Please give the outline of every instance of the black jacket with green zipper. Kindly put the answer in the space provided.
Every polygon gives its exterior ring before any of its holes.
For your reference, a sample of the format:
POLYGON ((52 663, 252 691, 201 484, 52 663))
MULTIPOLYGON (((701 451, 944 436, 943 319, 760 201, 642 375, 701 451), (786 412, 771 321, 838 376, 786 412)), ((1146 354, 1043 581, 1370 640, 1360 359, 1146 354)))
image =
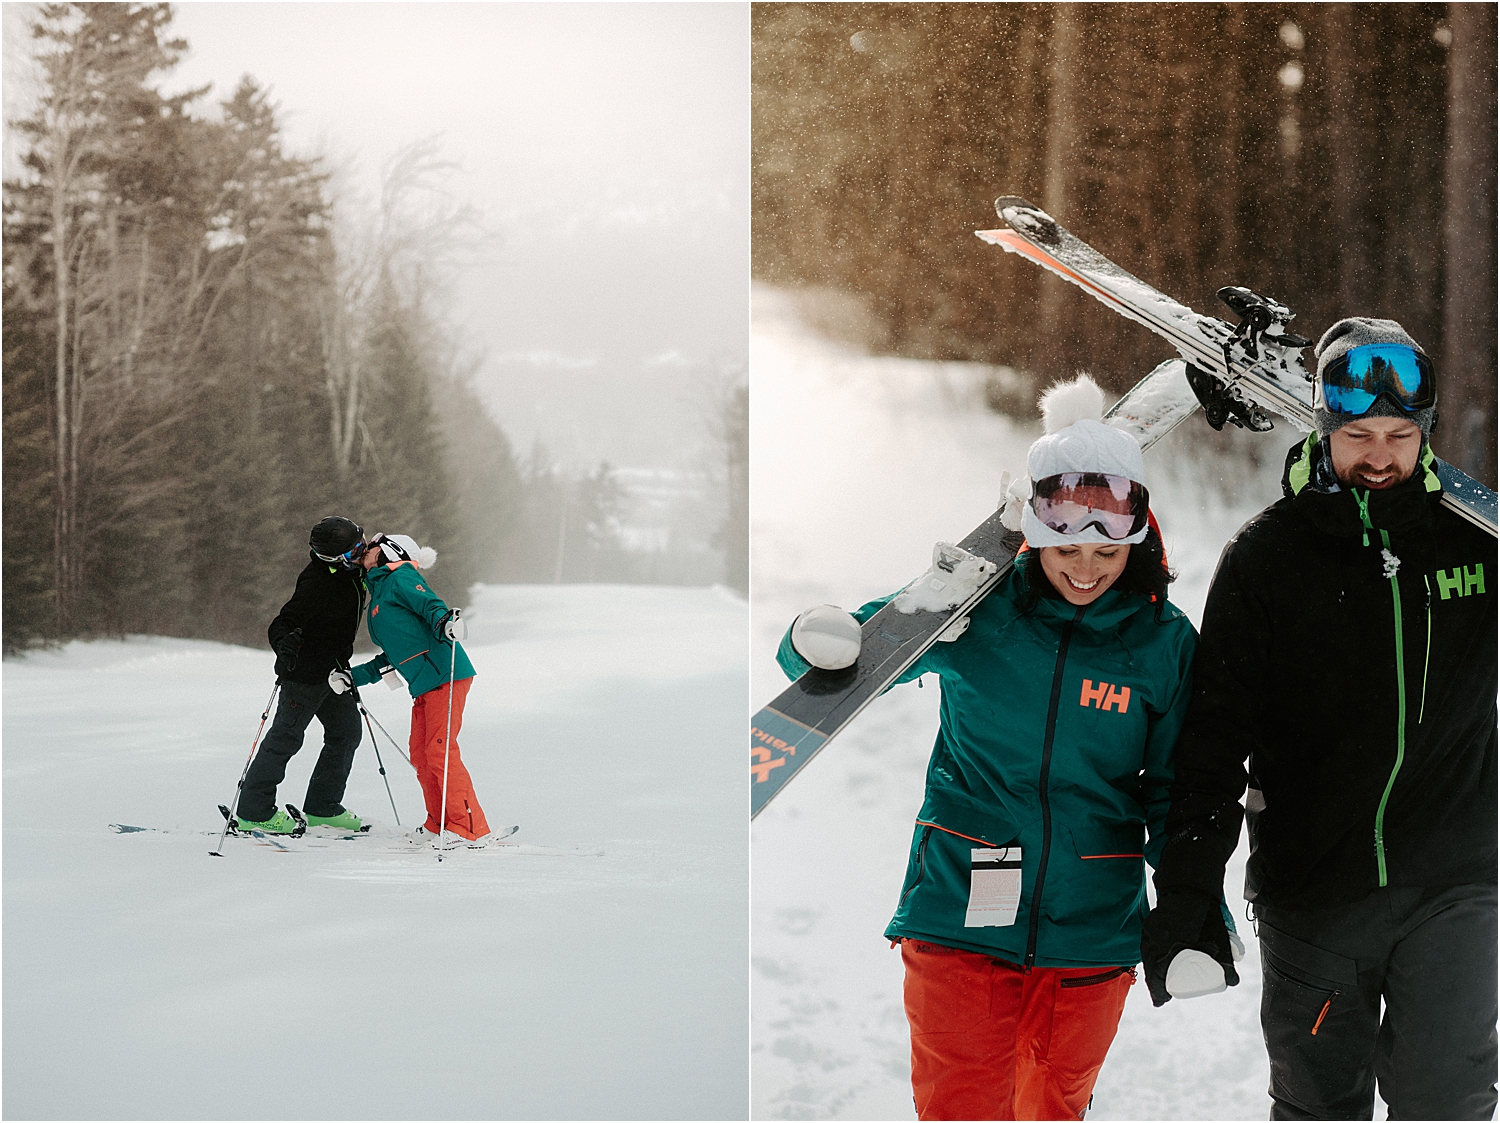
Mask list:
POLYGON ((365 584, 362 573, 326 563, 314 556, 299 574, 294 593, 268 627, 268 640, 273 652, 284 638, 297 629, 302 630, 296 658, 288 668, 278 656, 278 678, 314 685, 325 685, 331 669, 348 667, 365 605, 365 584))
MULTIPOLYGON (((1208 595, 1194 668, 1194 695, 1176 754, 1172 809, 1203 808, 1244 796, 1251 846, 1244 897, 1289 908, 1355 901, 1383 885, 1423 887, 1495 881, 1497 856, 1496 539, 1440 505, 1440 486, 1423 461, 1411 480, 1387 491, 1318 490, 1309 477, 1330 478, 1326 455, 1313 434, 1288 455, 1283 498, 1242 527, 1223 552, 1208 595)), ((1171 846, 1161 873, 1170 876, 1171 846)))

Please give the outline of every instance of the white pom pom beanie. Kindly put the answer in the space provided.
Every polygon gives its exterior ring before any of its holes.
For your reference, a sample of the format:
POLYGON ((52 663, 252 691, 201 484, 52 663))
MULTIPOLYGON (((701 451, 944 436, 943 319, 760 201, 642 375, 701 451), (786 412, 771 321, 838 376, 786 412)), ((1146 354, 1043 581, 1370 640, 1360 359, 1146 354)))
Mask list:
MULTIPOLYGON (((1044 435, 1031 445, 1026 462, 1032 482, 1063 473, 1088 472, 1119 475, 1145 486, 1144 465, 1140 446, 1127 434, 1103 423, 1103 393, 1087 374, 1079 374, 1073 381, 1056 384, 1043 394, 1040 405, 1044 420, 1044 435)), ((1093 525, 1068 536, 1046 527, 1036 516, 1028 502, 1022 517, 1022 530, 1029 545, 1034 548, 1092 543, 1105 544, 1140 543, 1148 534, 1149 526, 1121 541, 1110 539, 1093 525)))
POLYGON ((432 548, 419 546, 411 536, 399 534, 381 536, 380 546, 383 559, 387 562, 410 560, 420 569, 426 570, 432 567, 437 559, 437 552, 432 548))

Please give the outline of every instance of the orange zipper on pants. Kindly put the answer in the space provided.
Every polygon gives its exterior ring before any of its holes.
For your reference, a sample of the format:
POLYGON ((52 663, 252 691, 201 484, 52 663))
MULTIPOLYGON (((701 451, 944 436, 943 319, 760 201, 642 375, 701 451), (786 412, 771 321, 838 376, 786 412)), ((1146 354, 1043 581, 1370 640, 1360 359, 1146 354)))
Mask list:
POLYGON ((445 738, 448 726, 448 683, 413 700, 409 745, 410 756, 423 792, 427 815, 425 829, 436 835, 442 828, 470 839, 488 834, 490 829, 473 789, 472 780, 461 758, 458 740, 466 698, 473 681, 472 677, 453 682, 452 730, 453 742, 448 757, 447 805, 446 824, 439 824, 439 809, 442 802, 445 738))

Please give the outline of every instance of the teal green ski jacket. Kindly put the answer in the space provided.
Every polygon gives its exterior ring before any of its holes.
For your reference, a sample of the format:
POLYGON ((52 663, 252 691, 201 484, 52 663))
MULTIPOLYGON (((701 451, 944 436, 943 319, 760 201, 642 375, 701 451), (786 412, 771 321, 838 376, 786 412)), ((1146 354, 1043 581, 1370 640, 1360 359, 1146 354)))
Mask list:
MULTIPOLYGON (((1154 605, 1138 594, 1110 591, 1083 608, 1047 595, 1024 612, 1028 566, 1018 565, 979 606, 961 638, 935 644, 898 679, 899 683, 933 673, 940 679, 940 720, 899 903, 886 934, 989 954, 1026 967, 1134 966, 1140 959, 1140 923, 1147 910, 1144 859, 1155 863, 1164 844, 1173 751, 1189 703, 1196 634, 1188 618, 1168 602, 1157 619, 1154 605), (1020 847, 1022 888, 1014 922, 1003 926, 966 926, 974 850, 1020 847)), ((777 655, 792 678, 809 669, 791 645, 789 629, 777 655)), ((867 603, 854 615, 865 621, 891 597, 867 603)))
POLYGON ((407 684, 413 699, 449 683, 450 671, 455 681, 473 677, 476 673, 461 644, 454 645, 442 635, 442 625, 450 610, 411 561, 403 561, 372 567, 364 576, 371 595, 366 619, 370 637, 383 651, 373 659, 351 669, 355 686, 376 682, 387 668, 393 666, 407 684))

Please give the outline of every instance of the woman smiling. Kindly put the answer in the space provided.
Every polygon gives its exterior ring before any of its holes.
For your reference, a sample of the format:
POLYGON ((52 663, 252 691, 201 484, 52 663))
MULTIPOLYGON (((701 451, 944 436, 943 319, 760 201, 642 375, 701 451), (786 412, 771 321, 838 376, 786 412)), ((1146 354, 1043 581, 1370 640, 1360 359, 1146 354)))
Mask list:
MULTIPOLYGON (((1140 957, 1140 922, 1146 911, 1145 868, 1161 852, 1175 742, 1185 713, 1196 635, 1188 619, 1166 600, 1170 574, 1149 504, 1140 449, 1128 435, 1102 423, 1103 393, 1084 375, 1043 395, 1045 434, 1028 451, 1029 488, 1014 489, 1006 523, 1024 530, 1028 544, 1013 569, 971 615, 967 628, 951 627, 898 681, 936 673, 942 692, 941 716, 903 885, 886 935, 902 947, 915 1103, 921 1119, 1080 1119, 1113 1036, 1140 957)), ((782 641, 778 661, 793 678, 815 665, 834 670, 858 657, 859 624, 892 598, 885 597, 850 615, 827 605, 802 613, 782 641)))

